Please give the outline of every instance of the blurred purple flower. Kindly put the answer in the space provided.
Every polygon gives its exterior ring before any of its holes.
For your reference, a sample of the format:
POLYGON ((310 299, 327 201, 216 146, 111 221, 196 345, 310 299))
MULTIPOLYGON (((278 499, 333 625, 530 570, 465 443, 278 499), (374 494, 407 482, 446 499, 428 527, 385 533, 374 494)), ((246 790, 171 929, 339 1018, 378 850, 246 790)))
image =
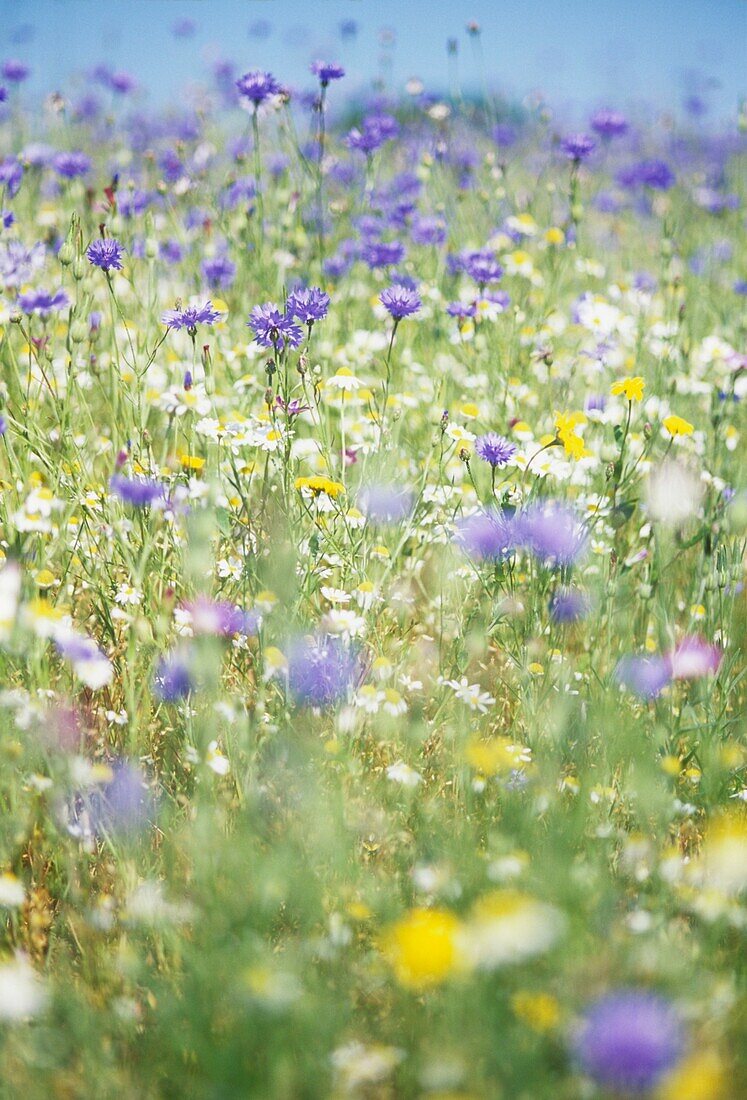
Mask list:
POLYGON ((661 656, 628 655, 620 660, 615 671, 615 679, 622 685, 640 697, 649 699, 657 697, 671 681, 672 675, 672 665, 670 660, 661 656))
POLYGON ((657 1086, 664 1074, 678 1062, 684 1050, 683 1027, 671 1004, 655 994, 644 990, 622 989, 602 997, 587 1008, 582 1024, 574 1042, 575 1052, 582 1069, 601 1087, 629 1094, 647 1093, 657 1086))
POLYGON ((332 705, 345 697, 356 675, 358 661, 356 652, 337 637, 320 636, 300 640, 291 646, 288 658, 288 681, 290 692, 297 703, 314 707, 323 707, 332 705))

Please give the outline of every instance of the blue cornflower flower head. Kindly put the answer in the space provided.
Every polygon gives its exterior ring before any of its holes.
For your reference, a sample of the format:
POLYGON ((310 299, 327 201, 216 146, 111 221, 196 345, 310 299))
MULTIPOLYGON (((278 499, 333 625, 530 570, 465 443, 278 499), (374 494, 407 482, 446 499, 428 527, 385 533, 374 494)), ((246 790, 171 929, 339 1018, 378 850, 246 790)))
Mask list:
POLYGON ((138 766, 126 761, 119 761, 113 767, 113 778, 102 788, 99 798, 95 800, 92 822, 94 828, 98 833, 121 834, 136 831, 145 826, 155 810, 154 802, 143 773, 138 766))
POLYGON ((4 85, 0 85, 0 103, 7 101, 7 90, 4 85))
POLYGON ((280 94, 283 90, 281 85, 271 73, 257 70, 245 74, 236 81, 236 85, 240 99, 248 104, 252 104, 256 108, 268 99, 280 94))
POLYGON ((549 602, 549 613, 554 622, 561 624, 573 623, 585 617, 589 610, 589 600, 586 594, 576 589, 558 589, 552 596, 549 602))
POLYGON ((370 155, 388 141, 397 136, 399 127, 395 119, 387 115, 371 115, 364 119, 361 128, 352 128, 344 139, 348 148, 370 155))
POLYGON ((122 269, 122 258, 125 250, 121 243, 114 238, 94 240, 89 246, 86 252, 87 258, 91 264, 100 268, 105 272, 122 269))
POLYGON ((479 561, 498 561, 509 555, 514 547, 513 518, 491 508, 487 511, 476 513, 463 519, 458 525, 454 541, 471 557, 479 561))
POLYGON ((69 298, 62 288, 53 293, 40 288, 19 294, 17 301, 19 306, 23 312, 29 315, 36 314, 43 318, 49 317, 52 312, 61 310, 69 304, 69 298))
POLYGON ((474 445, 475 453, 493 468, 505 466, 517 451, 517 446, 510 441, 494 432, 490 432, 478 437, 474 445))
POLYGON ((420 245, 441 245, 446 239, 446 225, 440 217, 422 216, 414 219, 411 226, 410 234, 413 242, 420 245))
POLYGON ((658 1085, 665 1074, 675 1066, 683 1054, 685 1037, 682 1024, 672 1005, 663 998, 646 990, 622 989, 602 997, 587 1008, 573 1045, 582 1070, 603 1088, 626 1094, 647 1094, 658 1085))
POLYGON ((542 563, 551 567, 569 566, 581 557, 587 545, 587 535, 575 512, 559 502, 544 501, 532 505, 515 517, 514 528, 517 545, 529 552, 542 563))
POLYGON ((281 312, 277 304, 269 302, 254 307, 247 325, 253 330, 256 343, 261 347, 274 348, 283 352, 287 347, 292 348, 298 347, 303 339, 303 331, 294 319, 294 315, 288 312, 281 312))
POLYGON ((192 306, 185 308, 168 310, 163 313, 161 320, 168 328, 176 331, 185 328, 190 332, 194 332, 198 324, 213 325, 221 316, 220 312, 214 309, 211 301, 207 301, 203 307, 192 306))
POLYGON ((463 271, 471 278, 481 286, 500 280, 503 274, 503 269, 490 252, 475 252, 465 259, 463 271))
POLYGON ((23 166, 17 158, 10 156, 4 159, 0 165, 0 185, 5 188, 9 197, 14 198, 20 187, 23 177, 24 170, 23 166))
POLYGON ((620 660, 614 673, 616 681, 641 698, 649 699, 657 697, 672 680, 672 664, 669 658, 657 656, 628 655, 620 660))
POLYGON ((242 609, 227 601, 215 601, 207 597, 200 597, 184 606, 191 616, 194 635, 211 635, 225 637, 237 635, 256 635, 261 622, 261 614, 255 610, 242 609))
POLYGON ((4 229, 10 228, 15 223, 15 216, 11 210, 0 210, 0 227, 4 229))
POLYGON ((13 83, 20 83, 27 79, 30 74, 30 68, 24 63, 17 59, 9 59, 4 62, 0 68, 0 72, 5 79, 13 83))
POLYGON ((229 288, 233 283, 236 273, 236 266, 226 255, 219 255, 202 261, 201 270, 204 281, 211 286, 221 289, 229 288))
POLYGON ((459 301, 448 302, 446 308, 446 313, 450 316, 462 320, 475 317, 477 313, 477 307, 475 302, 466 303, 459 301))
POLYGON ((601 109, 594 113, 590 120, 590 128, 601 137, 609 139, 622 136, 628 131, 629 125, 625 116, 618 112, 607 109, 601 109))
POLYGON ((355 678, 358 670, 358 656, 356 651, 337 637, 320 636, 303 639, 290 647, 288 658, 288 684, 291 695, 298 704, 319 708, 333 705, 345 697, 355 678))
POLYGON ((7 422, 4 416, 0 415, 0 437, 4 436, 7 431, 7 422))
POLYGON ((304 288, 292 292, 287 299, 286 312, 309 326, 323 319, 327 316, 330 303, 330 296, 318 287, 304 288))
POLYGON ((317 60, 310 65, 310 72, 318 78, 322 87, 327 87, 331 81, 339 80, 345 76, 345 69, 339 63, 321 61, 317 60))
POLYGON ((408 517, 412 513, 413 503, 413 493, 407 489, 391 484, 382 483, 365 486, 357 499, 361 510, 368 519, 380 523, 397 523, 408 517))
POLYGON ((595 140, 588 135, 583 133, 569 134, 561 140, 560 148, 565 156, 577 163, 586 160, 594 150, 596 146, 595 140))
POLYGON ((119 474, 114 474, 109 481, 110 490, 125 503, 138 508, 142 508, 150 505, 164 497, 164 487, 156 480, 143 477, 129 478, 119 474))
POLYGON ((197 28, 195 22, 188 17, 184 17, 175 21, 172 25, 172 34, 177 38, 191 38, 195 33, 197 28))
POLYGON ((747 296, 747 279, 739 279, 734 282, 732 288, 735 293, 741 296, 747 296))
POLYGON ((63 178, 70 179, 78 178, 87 174, 91 168, 91 159, 81 151, 66 151, 56 154, 53 160, 53 167, 56 173, 63 178))
POLYGON ((164 657, 159 661, 156 671, 153 686, 153 691, 157 698, 165 702, 175 702, 188 696, 195 686, 190 657, 186 650, 177 650, 164 657))
POLYGON ((668 164, 664 161, 659 159, 648 159, 634 164, 625 168, 618 173, 617 182, 623 187, 630 190, 643 186, 656 190, 668 190, 675 184, 675 176, 668 164))
POLYGON ((401 242, 372 241, 363 247, 361 257, 372 270, 401 263, 405 259, 406 251, 401 242))
POLYGON ((383 290, 379 297, 381 303, 393 318, 397 322, 418 312, 422 305, 421 298, 415 289, 398 284, 393 285, 383 290))
POLYGON ((499 147, 508 148, 514 145, 518 139, 518 133, 515 127, 507 123, 500 123, 493 128, 492 135, 493 140, 499 147))

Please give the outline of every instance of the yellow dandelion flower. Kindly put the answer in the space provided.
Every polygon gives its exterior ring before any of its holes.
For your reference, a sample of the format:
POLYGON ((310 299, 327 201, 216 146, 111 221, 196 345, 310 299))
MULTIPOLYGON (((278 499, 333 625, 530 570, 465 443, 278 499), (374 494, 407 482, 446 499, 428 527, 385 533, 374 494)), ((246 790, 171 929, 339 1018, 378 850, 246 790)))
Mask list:
POLYGON ((381 940, 381 949, 392 967, 400 984, 407 988, 420 991, 439 985, 456 973, 462 968, 458 940, 461 924, 458 918, 448 910, 436 908, 430 909, 414 908, 388 929, 381 940))

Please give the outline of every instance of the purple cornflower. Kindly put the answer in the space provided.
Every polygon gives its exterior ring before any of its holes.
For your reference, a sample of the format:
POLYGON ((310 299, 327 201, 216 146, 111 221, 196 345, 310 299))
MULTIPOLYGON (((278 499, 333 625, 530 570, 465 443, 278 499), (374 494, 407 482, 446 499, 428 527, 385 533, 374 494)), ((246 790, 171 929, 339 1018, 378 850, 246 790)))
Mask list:
POLYGON ((515 444, 494 432, 489 432, 477 438, 474 445, 475 453, 493 468, 505 466, 515 453, 517 449, 515 444))
POLYGON ((401 242, 372 241, 365 245, 360 256, 372 270, 401 263, 405 259, 406 251, 401 242))
POLYGON ((635 989, 621 989, 602 997, 587 1008, 582 1025, 574 1041, 575 1052, 583 1070, 601 1087, 627 1094, 644 1094, 655 1088, 662 1078, 680 1059, 684 1046, 683 1027, 672 1005, 654 993, 635 989))
POLYGON ((322 88, 327 87, 331 81, 338 80, 345 76, 345 69, 340 65, 334 62, 316 61, 310 65, 310 70, 319 80, 322 88))
POLYGON ((660 656, 651 656, 629 655, 620 660, 615 671, 615 680, 639 697, 649 699, 657 697, 670 682, 672 677, 672 664, 670 659, 660 656))
POLYGON ((282 87, 272 74, 264 71, 257 70, 245 74, 236 81, 236 86, 241 99, 250 103, 256 108, 266 100, 281 93, 282 87))
POLYGON ((157 480, 141 477, 131 479, 119 474, 114 474, 111 478, 109 483, 111 491, 125 503, 140 508, 148 506, 164 496, 164 488, 157 480))
POLYGON ((294 322, 294 314, 287 312, 281 312, 277 304, 269 302, 254 307, 247 325, 253 330, 256 342, 260 347, 273 348, 282 352, 288 347, 293 348, 298 347, 303 339, 303 332, 300 326, 294 322))
POLYGON ((397 523, 407 517, 412 512, 413 500, 412 494, 409 490, 390 484, 383 483, 369 485, 362 490, 358 498, 358 502, 362 511, 368 519, 382 523, 397 523))
POLYGON ((101 788, 90 793, 83 800, 83 804, 88 811, 92 828, 98 834, 120 835, 136 832, 148 823, 155 809, 154 801, 144 775, 138 766, 127 761, 119 761, 112 765, 112 779, 101 788))
POLYGON ((196 330, 197 324, 213 325, 221 316, 219 311, 213 309, 211 301, 208 300, 203 307, 192 306, 185 308, 168 310, 163 313, 161 320, 169 329, 177 331, 185 327, 192 335, 196 330))
POLYGON ((497 561, 505 557, 512 551, 514 542, 511 519, 496 510, 492 510, 473 514, 464 519, 459 523, 454 541, 463 548, 469 555, 477 560, 497 561))
POLYGON ((218 255, 211 258, 206 258, 202 263, 201 268, 202 276, 208 285, 222 289, 230 287, 234 280, 236 273, 236 266, 226 255, 218 255))
POLYGON ((674 174, 666 162, 659 159, 650 159, 635 163, 619 172, 617 178, 619 184, 627 189, 634 189, 640 186, 645 186, 655 190, 667 190, 672 187, 675 181, 674 174))
POLYGON ((291 646, 288 659, 288 685, 291 693, 297 703, 314 707, 330 706, 345 697, 355 677, 358 662, 356 652, 336 637, 323 636, 304 639, 291 646))
POLYGON ((261 616, 255 611, 242 609, 227 601, 216 601, 203 596, 184 606, 191 616, 193 630, 196 635, 211 635, 229 637, 237 634, 246 635, 253 635, 257 633, 261 616))
POLYGON ((122 269, 122 257, 125 251, 122 245, 117 239, 110 238, 94 240, 89 246, 86 253, 88 259, 91 264, 100 268, 105 272, 122 269))
POLYGON ((587 159, 595 149, 596 144, 594 140, 586 134, 582 133, 577 133, 568 135, 561 140, 560 147, 564 155, 576 163, 579 163, 587 159))
POLYGON ((310 288, 303 288, 292 292, 287 299, 286 310, 291 315, 307 325, 311 325, 318 321, 323 320, 327 315, 330 303, 330 296, 318 287, 310 288))
POLYGON ((369 156, 383 145, 392 135, 388 135, 376 117, 365 118, 361 128, 352 128, 345 137, 345 144, 352 150, 362 152, 369 156))
POLYGON ((4 85, 0 85, 0 103, 7 101, 7 90, 4 85))
POLYGON ((17 301, 21 309, 28 315, 37 314, 44 319, 48 318, 53 311, 61 310, 70 303, 67 294, 61 289, 53 293, 48 292, 40 288, 19 294, 17 301))
POLYGON ((0 71, 5 79, 14 83, 20 83, 27 79, 30 73, 30 68, 24 63, 17 59, 7 59, 2 65, 0 71))
POLYGON ((688 636, 681 639, 670 655, 671 671, 673 679, 691 679, 703 677, 717 672, 723 655, 719 646, 707 642, 704 638, 696 636, 688 636))
POLYGON ((413 243, 421 245, 441 245, 446 239, 446 225, 441 218, 429 216, 422 216, 414 219, 411 228, 410 233, 413 243))
POLYGON ((606 109, 601 109, 594 113, 590 120, 590 126, 600 137, 608 139, 624 135, 628 130, 629 126, 627 120, 621 113, 606 109))
POLYGON ((186 697, 193 688, 194 684, 188 655, 183 651, 177 651, 161 659, 158 664, 153 685, 154 694, 164 702, 174 702, 186 697))
POLYGON ((554 622, 561 624, 573 623, 585 617, 589 610, 589 600, 586 594, 576 589, 558 589, 549 600, 549 613, 554 622))
POLYGON ((514 524, 517 543, 544 564, 554 567, 570 566, 581 556, 586 546, 586 534, 575 512, 560 502, 545 501, 531 505, 516 517, 514 524))
POLYGON ((393 318, 397 322, 418 312, 422 306, 421 298, 415 289, 398 284, 393 284, 392 286, 383 290, 379 297, 381 303, 393 318))
POLYGON ((4 159, 0 165, 0 185, 5 188, 9 197, 13 198, 17 193, 20 187, 23 177, 24 170, 23 166, 17 158, 10 156, 4 159))
POLYGON ((475 317, 477 313, 477 307, 474 302, 468 303, 464 303, 460 301, 454 301, 447 304, 446 309, 446 313, 450 316, 462 320, 475 317))
POLYGON ((479 251, 471 254, 465 258, 463 269, 467 275, 481 286, 500 280, 503 274, 503 269, 491 253, 479 251))
POLYGON ((53 168, 58 175, 67 179, 73 179, 83 176, 89 172, 91 167, 91 159, 81 151, 66 151, 56 154, 53 160, 53 168))

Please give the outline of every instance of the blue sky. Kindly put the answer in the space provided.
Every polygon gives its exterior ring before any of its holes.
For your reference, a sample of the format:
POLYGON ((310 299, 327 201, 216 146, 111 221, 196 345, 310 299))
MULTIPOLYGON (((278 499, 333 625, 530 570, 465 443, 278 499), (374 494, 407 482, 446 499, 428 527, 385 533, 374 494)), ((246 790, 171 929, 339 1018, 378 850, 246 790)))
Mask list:
POLYGON ((34 67, 34 90, 44 92, 65 87, 72 73, 103 61, 132 72, 158 102, 173 98, 186 83, 204 79, 210 58, 229 57, 243 70, 262 66, 290 83, 303 82, 309 60, 319 56, 343 61, 350 73, 349 86, 369 83, 379 69, 381 27, 395 30, 391 75, 397 87, 416 74, 432 89, 449 88, 446 42, 451 36, 459 40, 458 74, 464 87, 479 86, 479 69, 464 25, 472 18, 482 25, 482 50, 489 83, 518 97, 538 89, 562 109, 645 102, 672 109, 680 105, 687 91, 704 89, 713 117, 734 116, 738 98, 746 92, 747 0, 407 0, 129 0, 0 0, 0 41, 4 56, 20 56, 34 67), (171 26, 184 17, 198 24, 194 38, 176 39, 171 26), (355 41, 341 43, 338 28, 344 19, 355 19, 360 27, 355 41), (250 26, 264 21, 271 27, 267 37, 249 34, 250 26))

